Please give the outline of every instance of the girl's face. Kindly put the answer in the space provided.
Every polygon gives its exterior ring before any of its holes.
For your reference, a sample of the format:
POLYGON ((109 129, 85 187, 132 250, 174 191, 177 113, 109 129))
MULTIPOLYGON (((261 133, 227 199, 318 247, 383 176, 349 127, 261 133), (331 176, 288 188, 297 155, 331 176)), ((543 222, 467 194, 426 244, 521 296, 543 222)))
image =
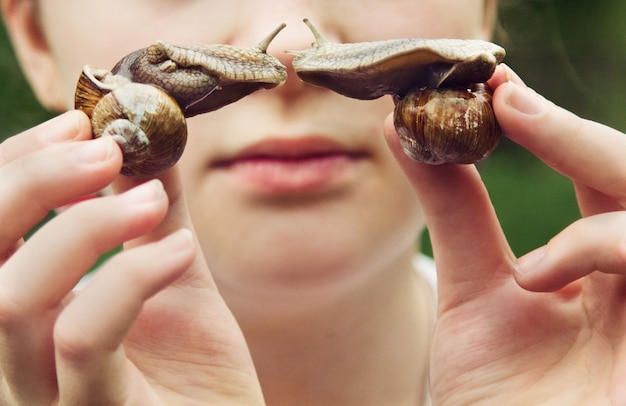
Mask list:
MULTIPOLYGON (((346 286, 382 269, 390 269, 410 257, 423 222, 416 196, 384 143, 381 124, 393 107, 389 97, 373 101, 354 100, 301 83, 291 69, 288 81, 280 88, 258 92, 220 110, 190 119, 188 144, 181 165, 190 209, 206 258, 225 295, 231 289, 246 294, 264 292, 274 295, 281 286, 296 294, 328 284, 346 286)), ((33 81, 42 102, 54 108, 71 109, 75 82, 85 63, 111 68, 119 58, 158 39, 181 45, 200 43, 226 43, 241 46, 254 46, 282 21, 288 24, 267 50, 289 68, 292 57, 283 51, 309 48, 314 38, 301 19, 309 17, 330 41, 347 42, 369 41, 400 37, 424 37, 487 38, 491 26, 483 0, 274 0, 270 1, 248 0, 109 0, 105 1, 49 0, 39 2, 39 18, 52 62, 45 91, 33 81)))

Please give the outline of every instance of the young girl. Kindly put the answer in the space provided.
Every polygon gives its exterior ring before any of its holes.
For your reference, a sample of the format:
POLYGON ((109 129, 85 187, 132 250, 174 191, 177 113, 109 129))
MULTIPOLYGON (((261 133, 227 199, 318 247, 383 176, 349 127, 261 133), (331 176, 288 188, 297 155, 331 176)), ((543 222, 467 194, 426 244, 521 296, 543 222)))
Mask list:
POLYGON ((56 111, 72 110, 76 79, 84 63, 110 68, 123 55, 161 39, 177 44, 222 43, 254 46, 282 21, 288 24, 267 50, 287 66, 289 77, 282 87, 253 94, 223 109, 189 119, 189 142, 180 164, 152 181, 139 181, 120 177, 121 150, 109 139, 92 140, 87 116, 73 110, 0 144, 0 403, 4 405, 144 405, 148 404, 397 405, 436 404, 624 404, 624 310, 626 166, 622 156, 626 138, 615 130, 577 118, 534 93, 507 66, 500 66, 490 81, 497 118, 505 133, 575 182, 583 217, 545 246, 517 260, 508 247, 480 178, 473 166, 444 165, 435 167, 412 162, 402 153, 390 117, 392 100, 358 101, 299 82, 284 51, 309 48, 313 38, 301 19, 308 16, 332 42, 356 42, 408 37, 489 39, 496 5, 494 0, 293 1, 159 1, 1 0, 3 16, 24 70, 42 104, 56 111), (74 205, 24 243, 22 236, 49 211, 111 185, 114 193, 74 205), (428 281, 430 263, 415 253, 416 238, 427 223, 429 227, 437 263, 437 292, 428 281), (104 265, 83 290, 71 290, 100 254, 123 242, 126 250, 104 265))

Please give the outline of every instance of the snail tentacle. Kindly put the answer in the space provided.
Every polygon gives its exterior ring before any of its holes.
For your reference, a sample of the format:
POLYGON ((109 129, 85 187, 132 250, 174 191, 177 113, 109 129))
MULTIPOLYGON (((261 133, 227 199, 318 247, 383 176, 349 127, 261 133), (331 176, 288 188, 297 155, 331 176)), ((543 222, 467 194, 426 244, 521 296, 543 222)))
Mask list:
POLYGON ((263 53, 267 53, 267 50, 270 44, 278 34, 281 31, 286 27, 286 23, 282 23, 257 45, 258 50, 259 50, 263 53))

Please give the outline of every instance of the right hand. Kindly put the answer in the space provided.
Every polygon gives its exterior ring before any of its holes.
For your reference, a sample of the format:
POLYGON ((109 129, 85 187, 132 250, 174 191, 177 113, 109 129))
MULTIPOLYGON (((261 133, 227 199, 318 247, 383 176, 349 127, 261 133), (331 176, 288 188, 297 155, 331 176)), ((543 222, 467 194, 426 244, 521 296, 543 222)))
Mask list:
MULTIPOLYGON (((539 250, 517 260, 509 246, 486 188, 475 166, 446 164, 435 166, 412 161, 403 153, 390 117, 385 125, 388 142, 419 195, 431 237, 438 275, 438 318, 433 336, 430 378, 433 403, 444 405, 510 404, 521 405, 587 405, 626 404, 624 380, 626 373, 626 326, 624 314, 626 307, 626 169, 623 153, 626 148, 626 135, 616 130, 578 117, 535 93, 508 67, 499 65, 489 84, 494 91, 493 104, 495 113, 504 133, 574 182, 582 218, 564 229, 539 250)), ((537 207, 537 216, 542 216, 541 207, 537 207)))
POLYGON ((159 180, 139 182, 118 176, 122 160, 121 151, 111 139, 92 140, 89 120, 82 112, 72 111, 0 143, 0 405, 189 404, 262 404, 263 400, 250 355, 238 326, 219 294, 195 241, 177 170, 166 171, 159 180), (25 242, 23 236, 52 209, 96 192, 112 183, 122 194, 82 201, 50 221, 25 242), (102 267, 84 290, 75 293, 72 289, 101 254, 124 242, 125 250, 102 267))

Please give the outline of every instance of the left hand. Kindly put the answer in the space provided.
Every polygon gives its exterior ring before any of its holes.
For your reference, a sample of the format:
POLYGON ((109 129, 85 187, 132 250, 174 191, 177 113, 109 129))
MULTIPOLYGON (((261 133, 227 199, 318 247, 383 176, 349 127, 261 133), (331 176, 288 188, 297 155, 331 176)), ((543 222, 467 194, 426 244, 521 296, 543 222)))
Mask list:
POLYGON ((557 171, 573 180, 583 218, 569 226, 543 247, 517 260, 509 247, 484 186, 474 166, 445 165, 431 166, 412 161, 403 154, 390 119, 386 123, 386 136, 391 148, 418 192, 427 220, 438 270, 439 305, 431 359, 431 392, 435 404, 520 404, 626 404, 626 314, 626 158, 626 136, 616 130, 580 118, 554 105, 532 91, 508 67, 501 65, 489 82, 494 91, 493 103, 497 118, 506 135, 529 150, 557 171))

